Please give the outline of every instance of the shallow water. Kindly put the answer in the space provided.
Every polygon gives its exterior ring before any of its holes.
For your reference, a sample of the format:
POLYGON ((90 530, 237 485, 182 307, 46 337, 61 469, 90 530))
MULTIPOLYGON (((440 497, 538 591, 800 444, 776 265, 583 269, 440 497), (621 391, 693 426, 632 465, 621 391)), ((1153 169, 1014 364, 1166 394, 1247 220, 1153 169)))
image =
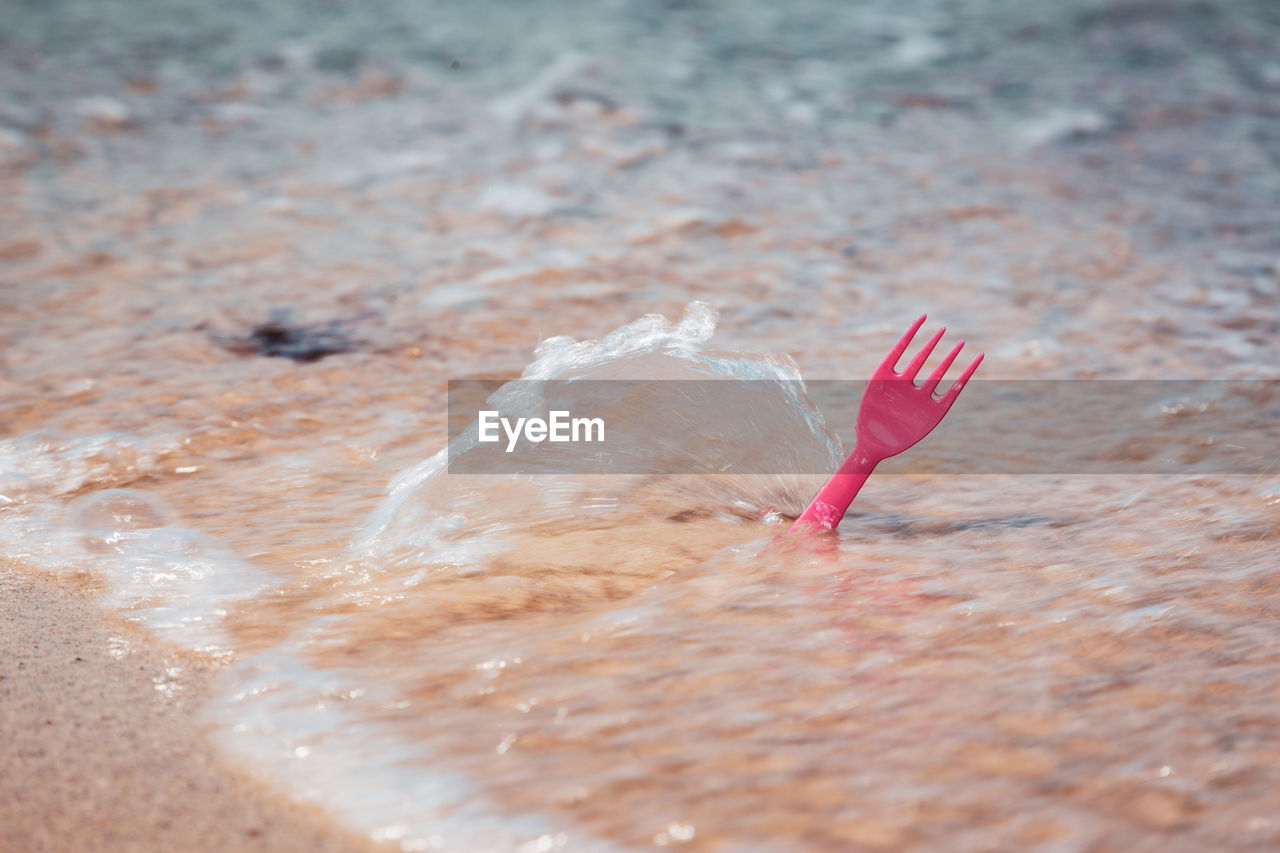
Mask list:
MULTIPOLYGON (((893 474, 873 477, 837 535, 799 544, 777 538, 817 485, 801 478, 469 478, 443 473, 447 379, 598 368, 631 378, 684 375, 699 358, 737 370, 862 379, 920 309, 987 351, 986 378, 1277 378, 1277 132, 1266 4, 1055 6, 1052 15, 993 1, 962 18, 944 3, 834 15, 818 3, 782 15, 747 3, 736 18, 692 3, 661 16, 631 4, 588 15, 551 3, 535 15, 505 8, 481 29, 461 11, 419 26, 413 4, 388 4, 386 32, 342 9, 324 31, 298 26, 298 14, 212 16, 203 4, 159 3, 145 21, 75 3, 51 17, 30 6, 7 44, 0 115, 0 257, 5 305, 0 452, 0 540, 8 569, 81 578, 162 642, 225 661, 209 735, 252 769, 370 835, 407 849, 583 849, 1250 849, 1280 843, 1278 477, 1255 476, 893 474), (194 49, 173 33, 214 34, 194 49)), ((852 406, 824 424, 801 405, 812 459, 839 458, 833 435, 849 440, 852 406)))

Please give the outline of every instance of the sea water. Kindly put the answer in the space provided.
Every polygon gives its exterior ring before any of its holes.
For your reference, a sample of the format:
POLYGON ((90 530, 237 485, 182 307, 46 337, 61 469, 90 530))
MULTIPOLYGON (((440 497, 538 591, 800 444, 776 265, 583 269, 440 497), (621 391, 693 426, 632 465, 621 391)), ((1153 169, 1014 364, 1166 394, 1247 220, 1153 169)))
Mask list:
MULTIPOLYGON (((415 2, 327 7, 323 27, 308 6, 174 3, 22 5, 10 10, 0 74, 0 333, 0 541, 5 569, 77 579, 159 644, 222 662, 208 735, 283 793, 323 804, 338 820, 403 849, 571 849, 1254 849, 1278 844, 1278 487, 1274 464, 1253 475, 1139 473, 1141 459, 1177 455, 1156 427, 1179 411, 1136 413, 1151 429, 1113 460, 1124 473, 931 473, 949 431, 968 430, 979 393, 967 390, 936 434, 904 457, 921 467, 873 475, 837 533, 800 544, 777 536, 818 485, 802 477, 463 477, 447 474, 447 380, 580 375, 864 379, 922 310, 987 354, 980 380, 1276 378, 1276 127, 1268 4, 942 3, 742 3, 441 5, 428 17, 415 2)), ((850 448, 857 395, 843 399, 771 398, 758 407, 815 466, 850 448)), ((1036 404, 978 421, 990 449, 1022 430, 1068 433, 1097 415, 1036 404)), ((1274 422, 1275 394, 1263 388, 1255 411, 1274 422)))
MULTIPOLYGON (((28 467, 7 489, 28 499, 5 514, 11 554, 49 571, 88 573, 102 585, 102 601, 170 643, 226 660, 209 717, 217 743, 295 796, 323 804, 343 821, 406 849, 625 849, 658 845, 782 850, 791 844, 889 846, 950 839, 961 846, 1037 843, 1056 850, 1182 828, 1208 840, 1264 832, 1271 770, 1265 708, 1278 685, 1269 661, 1278 629, 1265 616, 1273 566, 1268 549, 1275 498, 1251 482, 1053 477, 1050 499, 1042 477, 965 477, 945 491, 921 475, 896 475, 832 537, 779 537, 817 484, 811 477, 450 475, 447 447, 398 473, 346 542, 318 547, 286 571, 238 554, 145 488, 84 489, 104 471, 162 470, 171 445, 102 439, 24 449, 6 444, 28 467), (58 494, 83 493, 59 510, 58 494), (890 510, 896 493, 911 511, 890 510)), ((799 378, 789 359, 713 351, 714 312, 695 303, 678 323, 650 316, 594 341, 548 340, 522 374, 526 378, 799 378)), ((838 464, 841 444, 808 400, 785 400, 802 430, 793 441, 817 466, 838 464)), ((474 429, 453 440, 476 447, 474 429)))

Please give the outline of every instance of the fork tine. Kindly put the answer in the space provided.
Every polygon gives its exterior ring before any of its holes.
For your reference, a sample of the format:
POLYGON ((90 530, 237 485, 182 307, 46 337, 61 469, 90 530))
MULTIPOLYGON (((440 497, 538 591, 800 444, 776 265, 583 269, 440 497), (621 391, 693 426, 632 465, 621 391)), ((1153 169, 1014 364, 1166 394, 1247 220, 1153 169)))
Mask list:
POLYGON ((939 329, 926 343, 908 365, 903 372, 904 377, 913 381, 921 368, 941 338, 945 334, 946 328, 945 326, 939 329))
POLYGON ((953 383, 942 398, 940 402, 949 409, 967 382, 984 358, 984 353, 980 353, 974 360, 953 383))
POLYGON ((954 346, 928 378, 922 387, 926 392, 932 393, 964 346, 966 341, 961 340, 954 346))
POLYGON ((879 370, 885 370, 892 372, 898 361, 910 343, 915 334, 926 320, 927 315, 922 314, 912 325, 909 329, 898 341, 879 366, 879 370))

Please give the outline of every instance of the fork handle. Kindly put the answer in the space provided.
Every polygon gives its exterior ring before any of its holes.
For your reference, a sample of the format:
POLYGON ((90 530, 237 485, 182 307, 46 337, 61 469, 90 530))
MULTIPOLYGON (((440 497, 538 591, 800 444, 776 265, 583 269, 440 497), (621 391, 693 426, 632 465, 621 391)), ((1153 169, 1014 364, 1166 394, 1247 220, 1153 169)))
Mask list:
POLYGON ((792 533, 804 530, 821 529, 830 530, 836 528, 853 500, 880 460, 875 457, 859 453, 857 447, 831 477, 788 531, 792 533))

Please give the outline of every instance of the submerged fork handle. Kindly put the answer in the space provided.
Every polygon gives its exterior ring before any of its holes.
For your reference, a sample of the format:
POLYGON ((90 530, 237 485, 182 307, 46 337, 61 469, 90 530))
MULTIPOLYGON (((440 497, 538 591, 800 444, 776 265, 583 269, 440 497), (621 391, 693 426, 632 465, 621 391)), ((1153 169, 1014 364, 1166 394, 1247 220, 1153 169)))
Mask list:
POLYGON ((818 493, 788 531, 792 533, 813 529, 834 530, 863 485, 881 459, 859 453, 856 445, 852 453, 818 493))

